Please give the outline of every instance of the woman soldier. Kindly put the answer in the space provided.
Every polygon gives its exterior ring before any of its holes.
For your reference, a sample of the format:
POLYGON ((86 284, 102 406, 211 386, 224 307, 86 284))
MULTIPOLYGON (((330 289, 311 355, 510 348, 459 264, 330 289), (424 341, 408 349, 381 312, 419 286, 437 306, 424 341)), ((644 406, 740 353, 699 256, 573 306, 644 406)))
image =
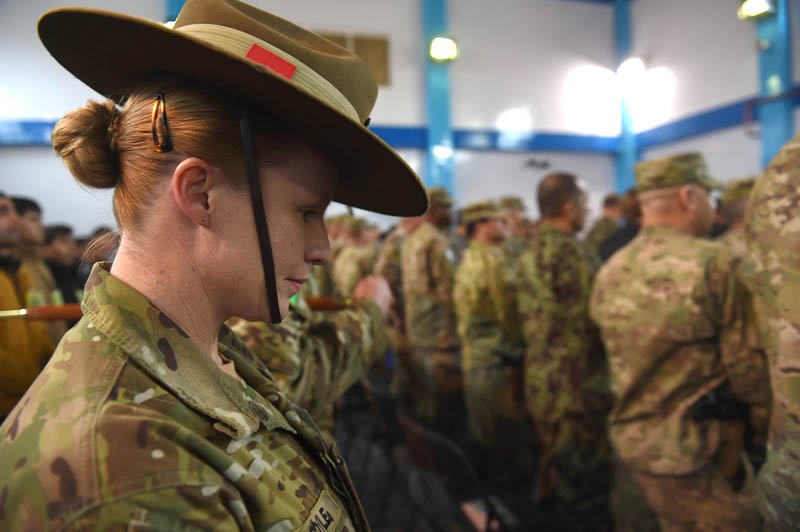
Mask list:
POLYGON ((86 287, 83 320, 65 336, 47 367, 0 429, 0 530, 172 530, 176 529, 311 530, 368 530, 368 525, 342 458, 320 435, 310 417, 279 390, 269 372, 223 324, 230 317, 277 322, 288 310, 288 299, 300 289, 312 265, 328 261, 329 249, 322 216, 330 200, 394 215, 420 215, 428 203, 418 179, 395 153, 365 128, 377 92, 366 66, 351 53, 284 20, 234 0, 188 0, 173 28, 113 13, 67 7, 45 14, 39 24, 39 36, 52 55, 71 73, 113 101, 88 104, 62 118, 53 133, 54 147, 78 181, 93 188, 114 188, 114 206, 122 237, 115 263, 96 266, 86 287))

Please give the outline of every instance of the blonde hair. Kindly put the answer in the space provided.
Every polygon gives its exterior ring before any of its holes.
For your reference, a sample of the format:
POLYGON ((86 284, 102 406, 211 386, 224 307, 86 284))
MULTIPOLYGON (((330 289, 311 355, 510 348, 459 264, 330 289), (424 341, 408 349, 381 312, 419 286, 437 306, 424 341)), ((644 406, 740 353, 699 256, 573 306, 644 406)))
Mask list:
MULTIPOLYGON (((114 213, 121 232, 130 227, 140 227, 156 195, 159 181, 167 178, 182 159, 194 156, 202 158, 232 177, 236 183, 242 183, 244 174, 239 125, 239 102, 232 96, 195 81, 170 76, 145 81, 129 91, 121 108, 109 99, 101 103, 93 101, 67 114, 57 123, 52 136, 54 150, 64 161, 76 180, 92 188, 114 188, 114 213), (156 93, 164 93, 169 134, 174 148, 170 152, 160 153, 155 150, 151 122, 156 93)), ((288 128, 264 112, 254 112, 260 159, 271 153, 291 134, 288 128)))

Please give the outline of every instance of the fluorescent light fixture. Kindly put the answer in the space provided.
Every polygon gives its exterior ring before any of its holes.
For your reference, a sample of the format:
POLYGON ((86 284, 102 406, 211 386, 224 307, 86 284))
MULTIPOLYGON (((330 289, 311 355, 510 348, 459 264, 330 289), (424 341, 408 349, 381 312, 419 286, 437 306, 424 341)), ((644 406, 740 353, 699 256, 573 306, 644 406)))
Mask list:
POLYGON ((458 57, 459 52, 457 43, 452 38, 446 37, 436 37, 430 42, 429 53, 432 60, 439 62, 447 62, 452 61, 458 57))
POLYGON ((454 152, 453 148, 449 146, 441 145, 437 145, 432 148, 432 152, 434 156, 438 161, 442 163, 447 161, 453 156, 454 152))
POLYGON ((773 3, 769 0, 743 0, 738 10, 738 18, 742 20, 755 18, 776 12, 773 3))
POLYGON ((644 61, 638 57, 630 57, 621 63, 617 69, 617 75, 623 80, 628 81, 637 79, 644 75, 646 68, 644 61))

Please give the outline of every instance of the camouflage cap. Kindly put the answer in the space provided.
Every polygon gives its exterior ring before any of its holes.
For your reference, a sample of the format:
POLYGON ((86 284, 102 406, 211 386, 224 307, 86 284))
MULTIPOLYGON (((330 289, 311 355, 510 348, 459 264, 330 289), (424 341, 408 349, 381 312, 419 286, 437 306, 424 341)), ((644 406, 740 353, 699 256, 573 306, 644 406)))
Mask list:
POLYGON ((635 169, 636 173, 636 186, 637 192, 645 192, 658 189, 678 186, 688 184, 696 184, 711 189, 721 190, 723 186, 709 175, 706 163, 702 154, 695 152, 690 152, 648 160, 637 164, 635 169))
POLYGON ((505 210, 518 209, 524 211, 526 208, 523 200, 520 196, 510 195, 500 198, 499 203, 499 207, 505 210))
POLYGON ((461 222, 467 224, 472 223, 484 219, 489 219, 498 217, 500 213, 498 206, 495 202, 489 200, 485 200, 470 204, 464 207, 461 212, 461 222))
POLYGON ((720 197, 720 201, 723 205, 737 203, 747 200, 755 184, 756 178, 757 177, 753 176, 735 180, 727 184, 724 191, 720 197))
POLYGON ((429 198, 429 203, 431 206, 436 205, 453 205, 453 200, 446 189, 442 187, 434 187, 427 190, 429 198))

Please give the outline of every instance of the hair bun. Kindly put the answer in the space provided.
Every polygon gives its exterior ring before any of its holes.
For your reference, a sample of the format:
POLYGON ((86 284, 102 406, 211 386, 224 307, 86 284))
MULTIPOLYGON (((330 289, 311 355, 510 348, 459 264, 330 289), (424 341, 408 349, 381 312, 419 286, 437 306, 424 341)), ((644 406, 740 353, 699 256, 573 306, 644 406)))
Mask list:
POLYGON ((57 154, 63 159, 73 176, 82 183, 93 188, 113 188, 117 184, 120 168, 119 154, 115 151, 116 137, 118 126, 118 111, 113 101, 107 99, 104 103, 89 100, 86 105, 67 114, 56 125, 52 134, 53 147, 57 154))

